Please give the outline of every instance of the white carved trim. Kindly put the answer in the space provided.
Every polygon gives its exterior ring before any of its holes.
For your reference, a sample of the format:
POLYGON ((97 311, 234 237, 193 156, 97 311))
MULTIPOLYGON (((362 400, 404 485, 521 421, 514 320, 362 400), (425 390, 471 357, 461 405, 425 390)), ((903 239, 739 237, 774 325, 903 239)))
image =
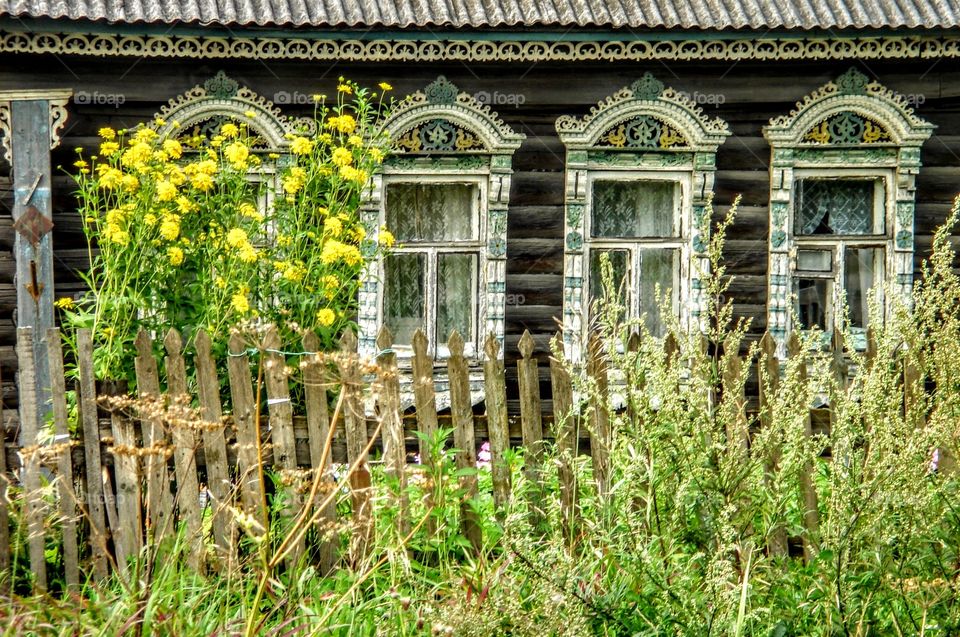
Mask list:
POLYGON ((12 161, 12 138, 10 102, 15 101, 26 101, 45 100, 49 101, 50 113, 49 127, 50 135, 50 150, 60 145, 62 131, 66 124, 68 113, 66 107, 68 100, 73 96, 73 89, 29 89, 26 90, 0 91, 0 156, 7 161, 12 161))

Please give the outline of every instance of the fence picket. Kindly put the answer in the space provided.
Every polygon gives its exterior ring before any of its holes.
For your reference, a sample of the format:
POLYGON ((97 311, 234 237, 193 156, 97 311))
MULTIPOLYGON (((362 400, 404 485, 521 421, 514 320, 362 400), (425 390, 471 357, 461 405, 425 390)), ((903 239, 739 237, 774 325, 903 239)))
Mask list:
POLYGON ((201 535, 201 520, 200 493, 196 462, 197 438, 196 433, 190 420, 190 399, 187 389, 185 364, 182 352, 182 340, 178 331, 171 328, 165 336, 164 343, 167 354, 165 361, 167 380, 167 396, 170 403, 169 409, 175 420, 172 424, 172 434, 177 485, 176 503, 180 520, 184 523, 190 550, 188 560, 191 567, 198 570, 204 562, 205 550, 201 535))
POLYGON ((587 372, 595 384, 595 394, 590 396, 590 436, 594 478, 598 494, 601 500, 606 499, 610 489, 609 452, 611 444, 608 405, 608 373, 602 341, 595 333, 591 333, 588 346, 587 372))
MULTIPOLYGON (((486 338, 484 346, 485 357, 484 361, 485 399, 486 408, 494 505, 498 516, 501 520, 510 498, 510 472, 505 460, 505 455, 509 448, 509 432, 506 408, 505 372, 503 359, 499 356, 500 344, 494 333, 490 333, 486 338)), ((475 443, 471 422, 471 440, 475 443)), ((469 405, 469 393, 467 389, 467 401, 469 405)), ((451 377, 451 389, 453 384, 451 377)))
MULTIPOLYGON (((760 342, 760 354, 757 361, 758 371, 759 411, 761 427, 768 430, 773 424, 773 411, 780 380, 779 360, 776 355, 776 342, 769 332, 765 332, 760 342)), ((767 548, 771 557, 784 557, 788 555, 788 540, 786 530, 782 524, 778 524, 768 533, 767 548)), ((779 471, 780 457, 779 444, 773 444, 769 455, 764 460, 766 483, 770 484, 776 479, 776 475, 779 471)))
POLYGON ((227 506, 233 504, 234 495, 227 464, 227 451, 220 395, 220 385, 212 352, 210 336, 202 329, 197 332, 195 339, 195 358, 200 414, 203 421, 202 436, 209 497, 213 508, 212 530, 215 543, 221 553, 225 554, 231 563, 234 557, 236 538, 236 527, 227 506))
MULTIPOLYGON (((804 559, 809 564, 814 558, 817 551, 817 539, 819 531, 819 509, 818 498, 813 481, 813 463, 807 462, 801 472, 801 486, 803 497, 803 522, 805 531, 802 538, 803 542, 804 559)), ((803 347, 797 332, 793 332, 789 338, 787 345, 788 356, 803 356, 803 347)), ((812 428, 811 417, 808 409, 803 423, 804 435, 808 438, 812 436, 812 428)), ((799 365, 798 376, 802 383, 807 377, 806 363, 799 365)))
MULTIPOLYGON (((464 342, 459 333, 454 330, 448 341, 449 356, 447 362, 450 391, 451 413, 454 429, 454 444, 458 451, 456 455, 456 465, 458 470, 473 469, 476 465, 476 451, 472 405, 469 387, 467 363, 464 357, 464 342)), ((464 492, 463 501, 461 505, 461 524, 462 532, 477 552, 480 548, 482 543, 480 526, 472 502, 478 496, 478 485, 477 476, 471 473, 460 476, 460 485, 464 492)), ((495 467, 497 458, 492 457, 491 461, 495 467)))
MULTIPOLYGON (((578 436, 577 419, 573 406, 572 382, 564 361, 552 356, 550 362, 552 394, 556 445, 560 454, 558 472, 561 500, 561 517, 563 532, 569 547, 573 546, 578 530, 577 520, 579 495, 573 463, 578 453, 578 436)), ((553 350, 556 356, 562 356, 562 335, 558 333, 553 340, 553 350)))
MULTIPOLYGON (((116 487, 117 526, 114 535, 118 566, 122 574, 126 575, 129 559, 138 555, 142 547, 142 535, 143 525, 141 507, 140 466, 136 436, 132 420, 125 414, 117 410, 111 410, 110 418, 114 444, 111 449, 114 459, 114 472, 116 487)), ((119 396, 125 394, 116 389, 112 394, 119 396)))
POLYGON ((82 424, 85 466, 87 515, 90 522, 90 540, 93 565, 93 573, 96 579, 103 580, 108 574, 107 534, 104 493, 102 486, 100 437, 97 411, 95 381, 93 366, 93 353, 92 334, 90 329, 84 328, 77 331, 77 339, 79 378, 79 393, 78 402, 82 424))
MULTIPOLYGON (((433 460, 431 446, 438 430, 438 419, 435 396, 434 373, 434 359, 428 353, 427 339, 422 330, 417 329, 412 339, 413 357, 412 364, 414 403, 419 442, 419 456, 421 464, 428 474, 433 470, 433 460)), ((436 530, 436 518, 432 515, 428 518, 426 527, 428 535, 432 536, 436 530)), ((432 490, 427 490, 425 505, 431 510, 434 504, 432 490)))
POLYGON ((344 418, 348 465, 352 465, 356 462, 357 466, 349 476, 353 514, 353 534, 350 551, 352 563, 357 564, 365 557, 372 544, 374 531, 372 514, 371 479, 366 460, 368 439, 365 411, 362 401, 362 383, 357 352, 357 338, 351 330, 346 330, 341 339, 341 357, 338 364, 341 375, 341 390, 344 394, 342 408, 344 418))
MULTIPOLYGON (((58 454, 57 475, 59 496, 58 501, 63 542, 63 560, 65 581, 69 589, 76 589, 80 584, 79 565, 79 553, 77 537, 77 506, 71 454, 72 439, 69 433, 68 415, 62 346, 60 330, 56 328, 50 328, 46 331, 48 360, 51 382, 52 411, 54 422, 55 444, 63 446, 63 451, 58 454)), ((0 461, 0 471, 5 463, 5 458, 0 461)))
POLYGON ((397 482, 397 491, 393 493, 394 505, 399 512, 397 520, 400 533, 405 535, 409 528, 405 495, 406 485, 405 467, 406 463, 406 452, 402 416, 400 409, 400 388, 395 354, 393 350, 393 336, 387 327, 382 326, 375 342, 380 353, 377 358, 380 394, 378 403, 382 429, 383 452, 386 474, 397 482))
POLYGON ((227 366, 231 400, 237 435, 237 460, 241 501, 247 515, 259 515, 261 524, 267 529, 267 506, 262 485, 262 446, 259 427, 259 412, 251 384, 250 361, 245 349, 242 337, 234 332, 229 338, 227 366))
MULTIPOLYGON (((331 466, 330 452, 324 454, 324 449, 331 437, 331 431, 327 391, 324 381, 323 364, 319 356, 309 354, 301 364, 304 387, 306 416, 312 470, 321 474, 322 488, 318 490, 316 501, 312 503, 313 508, 320 506, 336 486, 330 474, 331 466)), ((316 525, 316 529, 319 539, 318 559, 321 573, 326 574, 332 572, 337 556, 336 523, 337 519, 335 502, 331 501, 324 506, 316 525)), ((302 343, 306 352, 319 352, 321 342, 315 333, 309 332, 304 335, 302 343)))
POLYGON ((525 330, 518 343, 521 359, 517 361, 518 375, 518 385, 520 396, 521 424, 523 443, 526 450, 524 470, 527 480, 533 485, 528 504, 532 512, 532 525, 536 528, 542 527, 546 519, 542 506, 543 498, 541 473, 543 449, 543 437, 538 362, 532 355, 535 343, 529 331, 525 330))
POLYGON ((47 587, 44 529, 45 504, 41 492, 40 470, 41 462, 41 449, 38 436, 40 428, 38 420, 39 404, 35 381, 36 373, 33 327, 19 327, 17 331, 17 342, 16 349, 19 373, 21 443, 22 449, 24 499, 25 503, 25 515, 27 523, 30 570, 33 575, 33 587, 35 592, 44 592, 47 587))

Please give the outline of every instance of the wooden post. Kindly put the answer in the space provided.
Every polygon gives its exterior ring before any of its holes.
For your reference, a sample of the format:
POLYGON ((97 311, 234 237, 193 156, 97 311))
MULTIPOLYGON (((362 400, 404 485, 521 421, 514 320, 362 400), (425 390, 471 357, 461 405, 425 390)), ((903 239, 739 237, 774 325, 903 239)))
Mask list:
POLYGON ((38 415, 37 402, 40 397, 36 394, 33 334, 33 327, 20 327, 17 331, 17 352, 20 380, 20 397, 21 454, 23 461, 23 483, 30 564, 35 592, 45 592, 47 587, 45 556, 44 524, 45 506, 41 491, 40 469, 41 465, 41 448, 38 437, 40 424, 37 420, 38 415))
POLYGON ((596 334, 591 333, 588 345, 587 373, 596 385, 596 394, 590 397, 591 405, 590 434, 593 471, 599 498, 605 501, 610 489, 610 474, 609 455, 612 442, 607 408, 608 398, 608 381, 606 361, 602 342, 596 334))
MULTIPOLYGON (((510 480, 510 470, 506 463, 505 455, 509 448, 509 432, 506 407, 505 371, 503 360, 499 355, 500 344, 495 334, 491 332, 485 342, 484 349, 486 356, 484 362, 485 398, 491 459, 491 472, 494 504, 497 516, 502 522, 510 496, 511 487, 510 480)), ((465 409, 470 407, 469 390, 467 390, 465 409)), ((451 376, 451 403, 452 405, 453 381, 451 376)), ((470 433, 471 439, 475 443, 474 435, 470 433)), ((469 414, 472 421, 472 408, 469 414)))
MULTIPOLYGON (((324 447, 331 434, 327 391, 324 383, 323 364, 318 354, 320 347, 319 339, 315 333, 309 331, 303 338, 304 350, 309 353, 301 364, 305 396, 305 404, 311 463, 314 472, 321 474, 322 488, 318 490, 316 501, 310 504, 315 510, 336 487, 331 475, 331 453, 324 454, 324 447)), ((319 539, 319 565, 321 574, 328 574, 333 570, 337 557, 337 548, 336 525, 337 519, 335 502, 331 501, 323 509, 316 525, 316 529, 319 539)))
POLYGON ((47 329, 54 327, 54 287, 52 230, 52 182, 50 149, 59 143, 59 132, 66 120, 65 104, 73 92, 68 89, 34 91, 0 91, 0 108, 9 111, 11 158, 13 181, 14 253, 16 261, 15 285, 17 297, 16 323, 18 327, 33 327, 34 395, 37 399, 32 406, 36 411, 33 422, 46 423, 51 409, 50 377, 46 341, 47 329))
POLYGON ((176 501, 180 519, 185 525, 189 550, 188 563, 191 568, 198 570, 204 565, 205 547, 201 532, 200 494, 196 463, 197 436, 190 415, 190 399, 187 389, 185 365, 182 353, 182 340, 178 331, 172 328, 166 334, 164 342, 167 353, 165 362, 168 386, 167 392, 170 403, 169 410, 178 422, 172 423, 172 434, 177 485, 176 501))
POLYGON ((96 400, 96 392, 93 365, 93 355, 92 334, 90 329, 84 328, 77 331, 77 339, 80 395, 78 399, 82 423, 86 487, 86 507, 90 525, 90 539, 94 575, 99 581, 108 577, 107 534, 104 493, 102 487, 100 438, 96 400))
POLYGON ((525 464, 525 475, 531 486, 529 506, 533 513, 531 522, 535 529, 542 527, 546 519, 542 506, 543 496, 543 488, 541 470, 543 451, 543 437, 538 362, 532 355, 535 343, 528 329, 524 331, 518 344, 522 359, 517 362, 523 444, 526 449, 525 464))
MULTIPOLYGON (((414 399, 419 437, 419 452, 420 462, 429 474, 434 467, 431 444, 438 430, 438 420, 435 396, 434 375, 434 362, 427 350, 427 338, 419 328, 412 338, 413 358, 412 364, 414 399)), ((427 532, 431 537, 436 531, 436 518, 431 514, 427 521, 427 532)), ((431 509, 434 505, 433 490, 427 489, 425 505, 431 509)))
MULTIPOLYGON (((803 497, 803 522, 805 530, 803 537, 804 560, 809 564, 814 559, 817 551, 817 539, 819 531, 819 513, 818 498, 813 478, 814 467, 812 463, 807 462, 801 472, 801 486, 803 497)), ((790 334, 787 346, 789 357, 804 356, 803 347, 796 331, 790 334)), ((804 435, 808 438, 812 437, 812 427, 809 409, 807 406, 803 425, 804 429, 804 435)), ((807 371, 805 362, 800 364, 798 374, 800 383, 805 384, 807 380, 807 371)))
MULTIPOLYGON (((148 540, 152 540, 154 547, 158 546, 173 529, 173 499, 170 488, 172 477, 168 469, 168 456, 169 443, 162 419, 149 413, 150 407, 145 404, 145 408, 141 413, 141 432, 144 446, 146 450, 147 518, 148 540)), ((154 402, 153 410, 161 408, 161 399, 158 368, 153 352, 151 339, 145 330, 141 328, 137 335, 135 342, 137 353, 135 364, 138 398, 142 401, 154 402)))
POLYGON ((142 547, 143 522, 141 508, 140 465, 133 423, 129 417, 115 410, 111 410, 110 418, 114 444, 110 450, 114 457, 114 471, 116 483, 116 503, 118 522, 114 535, 118 566, 122 574, 126 575, 129 559, 138 555, 142 547))
POLYGON ((59 507, 63 540, 63 560, 66 584, 69 589, 76 589, 79 585, 79 556, 76 521, 77 520, 76 493, 74 483, 71 451, 72 439, 69 432, 63 357, 60 333, 57 328, 50 328, 47 332, 47 339, 51 385, 51 391, 54 423, 55 445, 63 447, 63 451, 59 454, 57 463, 59 507))
POLYGON ((227 452, 220 396, 220 385, 212 352, 210 336, 202 329, 197 332, 195 339, 196 356, 195 356, 200 414, 204 422, 202 433, 208 492, 213 505, 212 509, 213 517, 212 525, 214 541, 221 552, 226 554, 228 560, 232 561, 236 539, 234 520, 227 507, 233 503, 233 489, 227 465, 227 452))
POLYGON ((385 464, 386 475, 396 481, 397 491, 393 493, 394 504, 398 511, 398 530, 402 536, 408 532, 407 508, 405 499, 406 481, 405 471, 406 455, 402 416, 400 409, 400 391, 396 360, 396 355, 393 350, 393 336, 387 327, 382 326, 376 340, 378 352, 378 374, 380 385, 379 410, 381 420, 383 443, 383 456, 385 464))
MULTIPOLYGON (((769 332, 765 332, 760 342, 760 355, 757 362, 758 371, 759 411, 761 426, 768 430, 773 426, 773 411, 780 380, 779 361, 776 356, 777 343, 769 332)), ((788 553, 788 541, 786 531, 782 523, 775 522, 773 528, 769 530, 767 540, 768 553, 772 557, 786 557, 788 553)), ((780 454, 779 446, 780 440, 771 445, 769 455, 765 460, 765 480, 768 485, 772 483, 779 470, 780 454)))
MULTIPOLYGON (((451 412, 454 429, 454 444, 458 451, 456 455, 456 465, 459 470, 476 468, 476 450, 472 404, 470 394, 467 364, 463 354, 464 350, 464 342, 459 333, 454 330, 448 342, 449 357, 447 363, 450 390, 451 412)), ((472 502, 478 495, 478 482, 475 474, 461 475, 460 486, 464 493, 461 505, 461 525, 462 531, 476 552, 480 550, 482 543, 481 530, 472 502)), ((492 458, 493 467, 496 459, 492 458)))
POLYGON ((229 353, 227 364, 233 412, 237 430, 237 460, 241 497, 246 513, 250 515, 259 514, 261 523, 266 529, 269 522, 266 518, 268 513, 264 492, 262 488, 263 470, 261 461, 262 451, 258 414, 259 410, 252 390, 249 358, 245 351, 243 340, 237 333, 233 333, 228 341, 229 353))
MULTIPOLYGON (((572 548, 577 532, 578 498, 578 487, 573 466, 578 450, 578 435, 576 417, 573 406, 572 382, 564 361, 552 357, 550 361, 553 406, 556 443, 559 453, 558 477, 560 486, 561 504, 561 515, 564 536, 567 540, 568 546, 572 548)), ((554 338, 553 351, 561 356, 562 350, 562 336, 558 333, 554 338)))
MULTIPOLYGON (((289 523, 300 512, 303 504, 297 485, 297 472, 296 445, 293 427, 293 413, 289 387, 289 378, 284 355, 279 352, 281 345, 279 335, 275 326, 270 326, 265 336, 266 359, 265 376, 268 400, 268 411, 270 419, 270 429, 274 452, 274 464, 288 474, 289 486, 285 491, 286 503, 285 516, 289 523)), ((295 566, 303 554, 304 544, 302 535, 295 549, 289 553, 286 562, 289 567, 295 566)))
POLYGON ((356 335, 350 330, 346 330, 341 339, 341 358, 339 364, 341 376, 341 389, 344 393, 342 408, 344 418, 347 452, 347 459, 349 466, 359 460, 356 468, 349 476, 352 503, 354 532, 351 544, 351 561, 357 566, 366 556, 374 537, 374 523, 372 515, 371 479, 366 460, 366 448, 368 441, 368 435, 365 412, 361 394, 361 381, 356 335))

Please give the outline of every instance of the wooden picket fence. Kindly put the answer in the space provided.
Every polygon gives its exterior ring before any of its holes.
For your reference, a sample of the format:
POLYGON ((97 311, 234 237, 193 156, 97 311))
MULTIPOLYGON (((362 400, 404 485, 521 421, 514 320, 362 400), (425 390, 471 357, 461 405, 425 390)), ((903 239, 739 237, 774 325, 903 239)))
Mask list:
MULTIPOLYGON (((462 338, 454 332, 449 341, 450 358, 439 364, 428 354, 427 339, 419 331, 413 340, 412 376, 417 437, 404 423, 397 363, 390 334, 383 330, 377 342, 381 354, 372 369, 356 356, 356 337, 348 331, 335 358, 311 354, 320 346, 315 335, 304 337, 300 369, 289 370, 276 330, 269 330, 258 349, 251 351, 238 335, 231 336, 226 364, 230 411, 221 404, 221 383, 209 336, 201 331, 195 338, 196 401, 189 393, 182 338, 173 328, 164 336, 164 388, 151 337, 142 331, 137 338, 135 369, 140 398, 124 402, 122 388, 97 383, 93 370, 93 342, 88 329, 77 332, 77 427, 70 433, 61 335, 56 328, 46 333, 52 390, 53 442, 42 436, 34 387, 33 330, 18 329, 21 397, 20 470, 30 566, 36 590, 46 590, 45 535, 58 531, 44 525, 53 516, 59 525, 66 585, 76 587, 87 577, 102 580, 113 570, 125 576, 131 558, 180 530, 186 534, 190 567, 220 568, 237 562, 241 520, 263 520, 267 509, 261 467, 271 467, 281 475, 286 505, 282 522, 297 528, 315 527, 319 544, 311 551, 321 573, 363 558, 374 536, 369 455, 374 445, 381 447, 384 470, 402 489, 393 492, 394 505, 405 511, 402 493, 410 470, 407 452, 416 449, 429 469, 429 441, 439 426, 434 375, 445 373, 449 379, 450 415, 458 469, 476 466, 478 442, 462 338), (331 448, 343 438, 351 519, 338 521, 331 448), (294 415, 290 386, 302 384, 305 413, 294 415), (59 487, 55 505, 42 496, 42 482, 53 479, 59 487), (364 398, 375 384, 376 418, 364 398), (349 528, 350 540, 342 551, 338 529, 349 528), (263 365, 251 367, 251 355, 263 355, 263 365)), ((564 537, 576 536, 578 501, 584 485, 577 485, 571 460, 588 444, 599 497, 610 491, 609 452, 611 441, 607 364, 598 340, 590 342, 586 370, 599 390, 588 405, 575 409, 572 380, 563 361, 549 360, 552 414, 543 414, 534 339, 526 332, 519 342, 518 376, 520 429, 526 453, 524 470, 534 485, 545 478, 542 451, 545 415, 553 422, 548 433, 561 451, 557 466, 564 537)), ((511 496, 510 473, 503 459, 511 444, 504 364, 496 338, 489 337, 484 348, 486 431, 490 446, 493 502, 499 514, 511 496)), ((748 398, 739 377, 744 359, 725 355, 720 384, 723 403, 737 409, 743 420, 742 445, 747 449, 748 398)), ((761 427, 771 415, 766 392, 774 390, 781 371, 769 333, 762 340, 756 371, 763 381, 754 407, 761 427)), ((817 537, 817 500, 808 469, 803 495, 806 503, 804 553, 813 552, 806 539, 817 537)), ((0 571, 10 568, 9 501, 0 505, 0 571)), ((462 505, 462 534, 479 548, 481 527, 470 506, 462 505)), ((288 565, 303 556, 306 549, 302 532, 283 555, 288 565)), ((767 549, 778 554, 787 554, 786 531, 774 534, 767 549)), ((459 479, 468 497, 478 494, 477 476, 466 472, 459 479)), ((675 360, 679 349, 671 336, 663 343, 667 361, 675 360)), ((834 343, 835 373, 846 374, 840 344, 834 343)), ((9 479, 4 455, 0 452, 0 473, 9 479)), ((400 524, 409 531, 411 520, 402 512, 400 524)), ((788 347, 795 354, 801 344, 795 336, 788 347)), ((904 382, 905 392, 916 391, 915 383, 904 382)), ((640 339, 633 337, 627 347, 638 347, 640 339)))

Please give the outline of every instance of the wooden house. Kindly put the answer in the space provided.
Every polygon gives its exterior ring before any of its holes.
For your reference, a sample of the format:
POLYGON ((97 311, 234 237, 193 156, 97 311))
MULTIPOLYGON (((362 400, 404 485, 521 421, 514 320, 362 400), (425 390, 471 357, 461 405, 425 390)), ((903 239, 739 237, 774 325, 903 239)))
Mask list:
MULTIPOLYGON (((502 0, 449 2, 394 0, 211 0, 109 3, 98 0, 0 0, 0 250, 0 351, 7 407, 16 403, 12 380, 15 325, 51 325, 53 298, 80 290, 76 273, 87 261, 68 174, 75 147, 93 147, 98 127, 129 128, 160 113, 199 123, 242 106, 256 108, 258 124, 279 148, 285 121, 311 112, 311 94, 332 92, 341 74, 371 86, 385 80, 411 99, 389 123, 403 151, 375 177, 363 213, 372 225, 395 221, 405 245, 362 291, 361 348, 371 352, 378 325, 392 324, 401 348, 416 326, 429 328, 438 358, 449 328, 467 333, 466 353, 479 361, 482 336, 491 331, 502 337, 507 359, 515 358, 519 335, 529 329, 543 355, 559 325, 564 325, 567 354, 580 358, 602 252, 627 282, 629 312, 650 314, 655 286, 671 289, 671 303, 682 322, 695 326, 702 303, 700 278, 712 199, 714 221, 742 194, 738 216, 728 235, 726 263, 737 314, 752 318, 752 333, 786 337, 794 314, 829 331, 838 319, 834 308, 845 294, 854 328, 865 328, 865 291, 880 281, 894 281, 905 295, 960 184, 960 6, 944 0, 699 0, 502 0), (403 229, 408 215, 423 215, 416 229, 403 229), (436 213, 444 222, 424 231, 436 213)), ((472 388, 482 398, 481 377, 472 388)))

